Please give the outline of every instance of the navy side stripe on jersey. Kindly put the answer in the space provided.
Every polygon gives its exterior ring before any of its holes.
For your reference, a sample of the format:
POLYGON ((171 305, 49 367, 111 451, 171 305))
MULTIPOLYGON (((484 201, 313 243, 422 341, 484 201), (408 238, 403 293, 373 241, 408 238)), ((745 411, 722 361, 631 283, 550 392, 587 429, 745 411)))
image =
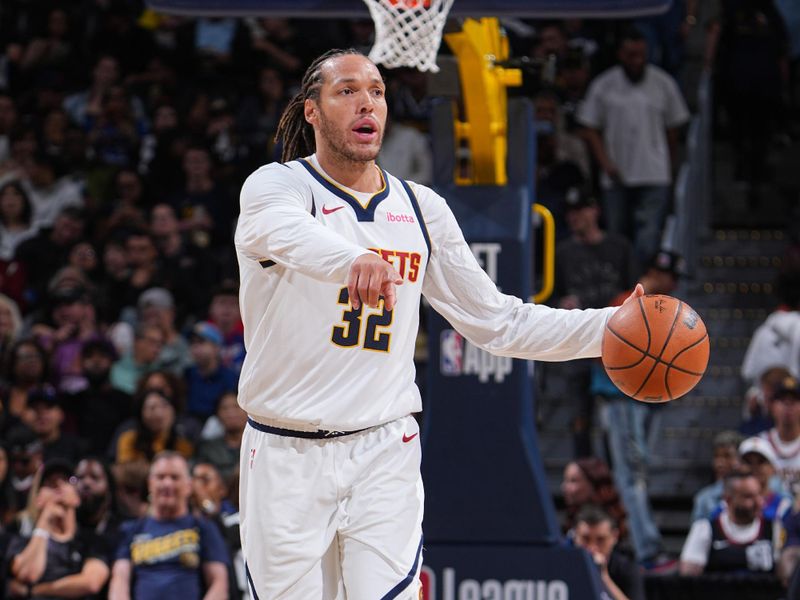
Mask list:
POLYGON ((431 252, 431 244, 430 237, 417 200, 416 196, 411 188, 406 181, 401 179, 401 182, 409 198, 416 216, 421 228, 428 251, 428 261, 430 260, 431 252))
POLYGON ((358 200, 345 190, 337 186, 326 178, 320 173, 307 161, 303 159, 298 159, 298 161, 312 176, 317 181, 329 191, 346 202, 353 210, 359 222, 373 222, 375 210, 378 204, 383 200, 389 196, 390 190, 389 178, 385 172, 381 169, 384 184, 384 188, 376 194, 372 196, 366 208, 362 207, 358 200))
POLYGON ((252 594, 253 600, 259 600, 258 594, 257 594, 254 583, 252 579, 251 574, 249 570, 249 567, 245 561, 245 570, 246 578, 249 584, 252 594))
POLYGON ((417 571, 421 555, 423 544, 423 539, 421 538, 413 565, 405 578, 380 599, 383 600, 390 600, 397 597, 401 593, 404 591, 413 580, 417 571))

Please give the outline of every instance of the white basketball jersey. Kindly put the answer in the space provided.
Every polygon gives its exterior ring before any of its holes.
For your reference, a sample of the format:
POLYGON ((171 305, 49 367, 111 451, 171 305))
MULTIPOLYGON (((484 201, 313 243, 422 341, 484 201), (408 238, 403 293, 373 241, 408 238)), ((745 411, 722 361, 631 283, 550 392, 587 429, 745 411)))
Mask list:
POLYGON ((383 188, 371 195, 342 187, 323 172, 314 156, 284 164, 274 163, 260 168, 247 179, 241 191, 241 209, 235 237, 241 279, 240 298, 247 353, 240 378, 239 403, 253 417, 301 428, 352 430, 378 425, 421 410, 420 395, 414 383, 413 357, 418 325, 420 295, 424 293, 434 308, 474 344, 496 354, 552 360, 598 356, 604 323, 616 309, 566 311, 532 305, 500 293, 476 261, 445 201, 427 187, 401 181, 382 170, 383 188), (390 313, 382 307, 353 310, 345 288, 350 266, 357 257, 372 250, 394 265, 404 281, 397 289, 397 304, 390 313))
POLYGON ((788 443, 781 440, 776 429, 774 427, 766 431, 759 433, 759 437, 768 441, 774 451, 777 461, 776 470, 778 475, 782 480, 787 490, 794 490, 794 486, 800 483, 800 437, 788 443))

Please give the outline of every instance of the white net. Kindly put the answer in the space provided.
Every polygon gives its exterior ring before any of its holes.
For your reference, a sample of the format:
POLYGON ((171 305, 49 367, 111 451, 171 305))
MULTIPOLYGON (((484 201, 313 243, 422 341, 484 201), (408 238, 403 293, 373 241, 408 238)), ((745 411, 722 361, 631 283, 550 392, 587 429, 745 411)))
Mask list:
POLYGON ((364 0, 370 11, 375 27, 375 43, 369 56, 372 61, 390 68, 406 66, 416 68, 422 71, 438 72, 436 57, 447 15, 454 0, 364 0))

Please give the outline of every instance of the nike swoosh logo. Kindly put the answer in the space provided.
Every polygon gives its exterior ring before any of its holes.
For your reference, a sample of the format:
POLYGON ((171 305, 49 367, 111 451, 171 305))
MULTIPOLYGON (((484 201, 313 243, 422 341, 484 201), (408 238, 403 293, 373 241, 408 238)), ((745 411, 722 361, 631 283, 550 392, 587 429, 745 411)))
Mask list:
POLYGON ((730 545, 728 541, 722 540, 718 540, 713 542, 713 545, 712 543, 713 548, 718 550, 726 548, 730 545))
POLYGON ((338 210, 339 210, 345 207, 343 206, 339 206, 332 208, 328 209, 323 204, 322 210, 323 214, 327 215, 337 211, 338 210))
POLYGON ((405 434, 403 435, 402 440, 405 443, 407 443, 414 439, 414 438, 419 434, 415 433, 410 436, 409 436, 405 434))

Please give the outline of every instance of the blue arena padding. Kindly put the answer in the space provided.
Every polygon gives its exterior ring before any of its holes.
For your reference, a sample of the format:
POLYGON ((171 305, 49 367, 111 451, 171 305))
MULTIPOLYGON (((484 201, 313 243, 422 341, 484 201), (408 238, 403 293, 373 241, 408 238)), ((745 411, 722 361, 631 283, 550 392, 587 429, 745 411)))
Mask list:
MULTIPOLYGON (((584 551, 564 546, 539 453, 534 418, 532 365, 525 361, 495 357, 471 345, 442 318, 432 312, 428 321, 429 359, 424 408, 422 472, 426 490, 425 522, 425 584, 436 600, 489 597, 586 599, 599 598, 599 578, 584 551), (548 590, 545 595, 473 595, 468 590, 485 584, 492 589, 548 590)), ((432 125, 435 189, 448 201, 475 255, 503 292, 529 298, 532 248, 531 205, 534 194, 535 142, 531 103, 525 99, 509 99, 508 186, 457 186, 452 182, 455 165, 451 103, 436 105, 432 125)))
MULTIPOLYGON (((537 18, 565 18, 569 17, 620 18, 658 14, 665 12, 672 0, 455 0, 450 12, 454 16, 507 16, 537 18)), ((348 17, 365 18, 369 16, 367 7, 363 0, 147 0, 148 5, 159 12, 192 15, 252 16, 257 15, 315 18, 348 17)))

